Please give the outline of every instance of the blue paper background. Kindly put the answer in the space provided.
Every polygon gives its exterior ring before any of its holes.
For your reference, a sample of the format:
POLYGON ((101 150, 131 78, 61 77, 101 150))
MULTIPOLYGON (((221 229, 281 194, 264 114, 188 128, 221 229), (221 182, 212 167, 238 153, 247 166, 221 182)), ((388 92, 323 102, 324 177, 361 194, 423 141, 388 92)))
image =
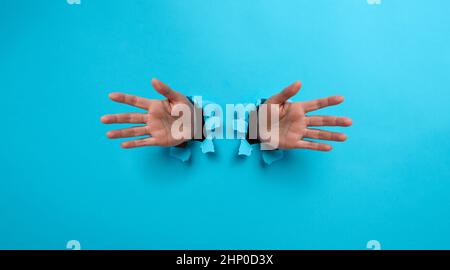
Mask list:
POLYGON ((450 2, 443 0, 382 0, 381 5, 369 5, 366 0, 342 0, 288 1, 262 0, 228 1, 172 0, 168 1, 82 0, 81 5, 69 5, 64 1, 8 1, 0 4, 0 113, 2 122, 0 164, 0 249, 65 249, 67 240, 76 239, 86 249, 365 249, 368 240, 379 240, 383 249, 450 249, 450 141, 449 85, 450 53, 450 2), (206 99, 222 103, 251 102, 274 93, 295 80, 302 80, 303 88, 294 100, 305 100, 336 94, 346 95, 346 103, 320 112, 353 117, 354 125, 346 130, 349 140, 345 143, 334 143, 335 151, 324 153, 296 150, 285 153, 285 158, 268 167, 263 165, 258 150, 249 158, 237 158, 239 140, 216 142, 216 155, 203 155, 198 147, 194 148, 192 160, 186 165, 168 156, 168 149, 156 148, 126 150, 104 136, 109 127, 98 122, 101 114, 132 111, 130 107, 110 102, 106 95, 113 90, 159 99, 148 83, 154 76, 189 95, 201 94, 206 99))

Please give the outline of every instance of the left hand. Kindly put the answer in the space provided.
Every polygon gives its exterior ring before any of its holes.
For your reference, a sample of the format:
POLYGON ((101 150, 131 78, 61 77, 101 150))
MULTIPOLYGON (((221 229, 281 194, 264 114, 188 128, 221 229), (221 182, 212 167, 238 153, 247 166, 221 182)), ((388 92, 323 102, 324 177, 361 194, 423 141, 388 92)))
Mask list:
MULTIPOLYGON (((101 118, 101 121, 106 124, 121 123, 141 124, 143 125, 122 129, 109 131, 107 134, 108 137, 113 139, 118 138, 124 138, 140 136, 147 136, 146 138, 130 140, 122 143, 121 146, 124 148, 131 148, 147 146, 177 146, 191 139, 191 138, 178 139, 172 136, 171 130, 172 124, 180 117, 171 115, 173 107, 179 104, 186 105, 191 111, 192 116, 194 113, 194 107, 185 95, 172 89, 161 81, 154 79, 151 82, 154 89, 166 98, 165 100, 154 99, 150 99, 122 93, 111 93, 109 96, 113 101, 130 105, 145 110, 145 113, 131 113, 106 115, 101 118)), ((193 134, 193 124, 188 128, 192 130, 191 134, 193 134)))

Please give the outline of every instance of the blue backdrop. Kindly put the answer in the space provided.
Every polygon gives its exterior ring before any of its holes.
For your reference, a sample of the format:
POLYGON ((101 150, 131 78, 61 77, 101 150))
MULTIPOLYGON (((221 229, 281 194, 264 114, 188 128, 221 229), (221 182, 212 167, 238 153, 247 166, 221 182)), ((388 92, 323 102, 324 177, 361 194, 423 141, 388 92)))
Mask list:
POLYGON ((365 249, 367 241, 377 239, 384 249, 450 249, 450 141, 449 85, 450 53, 450 2, 445 0, 420 1, 384 0, 378 5, 371 5, 365 0, 270 1, 266 0, 200 1, 82 0, 80 5, 70 5, 65 1, 9 0, 0 5, 0 112, 2 121, 0 163, 0 249, 65 249, 67 240, 77 239, 84 249, 365 249), (334 151, 326 153, 297 150, 287 152, 284 159, 265 167, 258 152, 247 158, 237 158, 238 140, 216 140, 216 155, 204 155, 196 145, 191 162, 184 163, 169 157, 165 148, 121 149, 118 141, 107 140, 105 133, 111 127, 99 123, 101 114, 134 111, 130 107, 109 101, 106 94, 116 90, 154 98, 161 98, 150 86, 151 77, 156 77, 188 95, 201 94, 206 99, 222 103, 251 102, 274 93, 296 80, 303 81, 303 89, 293 100, 305 100, 337 94, 346 96, 345 104, 320 112, 353 117, 354 126, 344 129, 350 139, 344 143, 334 143, 334 151))

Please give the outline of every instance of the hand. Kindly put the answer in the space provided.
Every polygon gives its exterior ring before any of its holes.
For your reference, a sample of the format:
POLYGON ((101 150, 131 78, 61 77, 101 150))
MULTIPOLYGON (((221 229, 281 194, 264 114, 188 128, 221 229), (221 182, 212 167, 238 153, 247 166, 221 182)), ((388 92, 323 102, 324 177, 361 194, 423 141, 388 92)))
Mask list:
MULTIPOLYGON (((309 128, 316 126, 350 126, 352 122, 351 118, 331 116, 305 116, 306 113, 326 107, 340 104, 344 101, 344 97, 340 96, 334 96, 303 102, 289 102, 288 99, 294 96, 301 89, 301 83, 297 81, 283 90, 279 93, 269 98, 264 104, 273 104, 279 106, 279 149, 286 149, 300 148, 323 151, 329 151, 333 148, 329 144, 313 142, 305 140, 305 138, 334 141, 344 141, 348 138, 345 134, 309 128)), ((268 106, 268 112, 270 112, 270 106, 268 106)))
POLYGON ((124 148, 132 148, 146 146, 176 146, 188 140, 186 139, 174 139, 171 135, 171 128, 174 121, 179 118, 171 115, 172 107, 178 104, 184 104, 190 106, 193 111, 193 106, 189 100, 182 94, 173 90, 163 83, 156 79, 152 79, 151 83, 155 90, 167 98, 166 100, 153 100, 132 95, 120 93, 112 93, 108 96, 114 101, 130 105, 146 110, 146 113, 132 113, 105 115, 100 119, 104 124, 121 123, 143 124, 145 125, 110 131, 106 134, 110 138, 121 138, 150 135, 150 137, 124 142, 120 145, 124 148))

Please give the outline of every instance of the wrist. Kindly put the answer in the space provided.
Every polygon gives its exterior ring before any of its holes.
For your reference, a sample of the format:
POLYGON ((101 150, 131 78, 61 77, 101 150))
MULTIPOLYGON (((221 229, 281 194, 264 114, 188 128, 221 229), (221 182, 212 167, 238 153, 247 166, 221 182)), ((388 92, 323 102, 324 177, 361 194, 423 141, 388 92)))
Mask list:
POLYGON ((192 97, 188 96, 187 98, 190 103, 192 106, 192 116, 191 135, 192 135, 190 140, 197 141, 204 141, 205 138, 203 133, 204 125, 204 119, 203 110, 201 106, 197 105, 195 101, 192 97))

